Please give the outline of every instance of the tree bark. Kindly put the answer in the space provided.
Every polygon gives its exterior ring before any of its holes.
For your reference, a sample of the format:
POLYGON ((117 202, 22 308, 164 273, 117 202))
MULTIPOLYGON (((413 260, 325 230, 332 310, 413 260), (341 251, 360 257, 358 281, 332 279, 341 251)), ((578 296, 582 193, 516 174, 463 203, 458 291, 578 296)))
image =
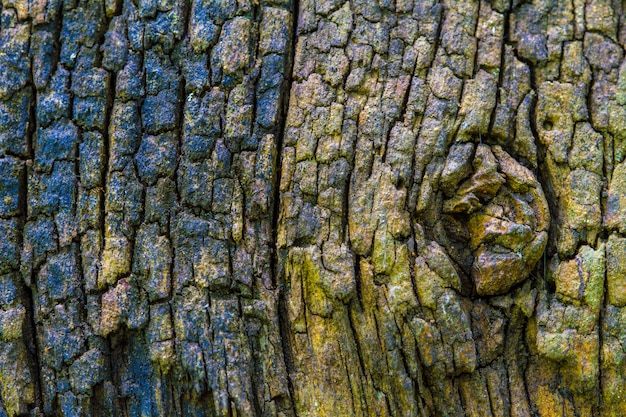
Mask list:
POLYGON ((537 1, 333 0, 1 0, 0 15, 0 416, 626 416, 625 330, 626 293, 626 67, 623 63, 626 32, 622 2, 609 0, 537 1))

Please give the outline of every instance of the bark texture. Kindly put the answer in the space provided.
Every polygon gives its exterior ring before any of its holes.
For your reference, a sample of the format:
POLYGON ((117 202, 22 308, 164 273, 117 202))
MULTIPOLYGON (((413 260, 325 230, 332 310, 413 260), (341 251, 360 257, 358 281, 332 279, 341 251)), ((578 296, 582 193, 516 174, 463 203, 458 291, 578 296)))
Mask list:
POLYGON ((623 2, 608 0, 442 0, 2 0, 0 7, 0 416, 624 416, 626 411, 626 30, 623 2))

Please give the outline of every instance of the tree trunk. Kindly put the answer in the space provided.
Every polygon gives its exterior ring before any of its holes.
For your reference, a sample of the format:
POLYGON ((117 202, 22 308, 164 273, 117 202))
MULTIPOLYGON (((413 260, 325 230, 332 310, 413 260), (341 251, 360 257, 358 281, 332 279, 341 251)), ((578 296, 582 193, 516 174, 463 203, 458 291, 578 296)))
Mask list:
POLYGON ((626 67, 623 63, 626 29, 622 2, 611 0, 536 1, 309 0, 1 0, 0 27, 0 416, 626 416, 626 411, 626 225, 626 67))

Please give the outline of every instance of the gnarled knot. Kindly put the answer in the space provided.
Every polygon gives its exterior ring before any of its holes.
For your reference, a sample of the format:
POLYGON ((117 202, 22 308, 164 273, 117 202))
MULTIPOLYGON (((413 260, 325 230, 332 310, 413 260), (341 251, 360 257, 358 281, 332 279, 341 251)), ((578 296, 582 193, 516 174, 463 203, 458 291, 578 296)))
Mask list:
POLYGON ((531 171, 520 164, 499 146, 491 146, 483 144, 461 143, 452 146, 440 178, 440 187, 446 198, 443 204, 443 213, 465 218, 469 245, 473 256, 471 275, 477 295, 497 295, 505 293, 526 279, 542 255, 547 242, 550 217, 546 200, 541 186, 531 171))

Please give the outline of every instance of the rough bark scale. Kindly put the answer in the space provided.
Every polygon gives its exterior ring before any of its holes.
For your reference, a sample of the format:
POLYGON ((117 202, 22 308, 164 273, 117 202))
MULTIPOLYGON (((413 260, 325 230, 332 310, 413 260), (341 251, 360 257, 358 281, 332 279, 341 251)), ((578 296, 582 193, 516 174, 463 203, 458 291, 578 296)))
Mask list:
POLYGON ((622 2, 607 0, 462 1, 208 0, 2 0, 0 16, 0 416, 220 416, 448 415, 453 416, 620 416, 626 414, 625 334, 623 327, 626 302, 626 66, 623 62, 626 31, 622 2))

